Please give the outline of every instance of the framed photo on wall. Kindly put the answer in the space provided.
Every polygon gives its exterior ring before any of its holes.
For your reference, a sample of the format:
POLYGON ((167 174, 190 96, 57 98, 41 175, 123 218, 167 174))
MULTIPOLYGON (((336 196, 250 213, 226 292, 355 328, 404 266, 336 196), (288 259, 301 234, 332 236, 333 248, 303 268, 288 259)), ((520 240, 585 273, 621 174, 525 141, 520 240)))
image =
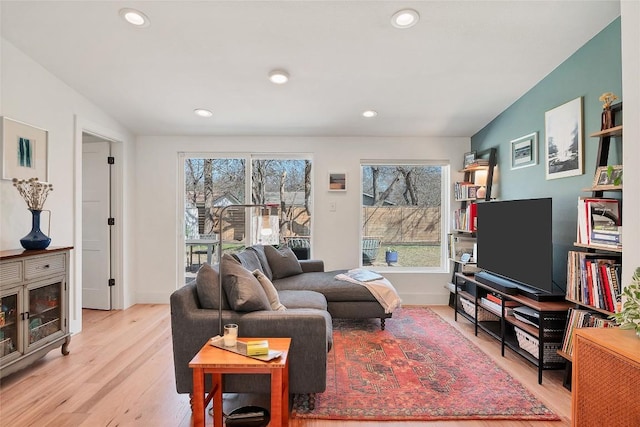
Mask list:
POLYGON ((545 148, 546 180, 574 176, 583 174, 583 147, 582 96, 546 112, 545 113, 545 148))
POLYGON ((48 131, 41 129, 2 116, 0 123, 0 130, 2 145, 0 153, 0 162, 2 166, 2 179, 9 180, 14 178, 21 179, 37 178, 41 181, 48 182, 48 165, 47 161, 48 149, 48 131))
POLYGON ((510 141, 511 145, 511 169, 517 169, 536 165, 538 161, 537 158, 537 149, 538 141, 537 132, 532 133, 510 141))
POLYGON ((347 187, 347 181, 345 172, 329 172, 329 186, 328 191, 346 191, 347 187))

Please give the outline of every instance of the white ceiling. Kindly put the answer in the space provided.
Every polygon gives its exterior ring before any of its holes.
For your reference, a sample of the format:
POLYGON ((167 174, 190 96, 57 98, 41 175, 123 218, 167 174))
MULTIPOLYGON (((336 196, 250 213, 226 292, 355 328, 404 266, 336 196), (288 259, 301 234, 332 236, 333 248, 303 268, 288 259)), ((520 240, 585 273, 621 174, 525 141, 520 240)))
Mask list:
POLYGON ((137 135, 321 135, 472 136, 619 15, 618 0, 494 1, 152 1, 1 1, 2 36, 137 135), (422 16, 417 26, 401 31, 389 25, 391 14, 404 7, 414 8, 422 16), (151 19, 151 26, 139 30, 122 21, 118 12, 121 7, 135 7, 151 19), (292 75, 288 85, 271 84, 266 76, 273 68, 284 68, 292 75), (207 119, 194 116, 194 108, 212 109, 214 117, 207 119), (378 110, 378 118, 364 119, 360 113, 366 109, 378 110))

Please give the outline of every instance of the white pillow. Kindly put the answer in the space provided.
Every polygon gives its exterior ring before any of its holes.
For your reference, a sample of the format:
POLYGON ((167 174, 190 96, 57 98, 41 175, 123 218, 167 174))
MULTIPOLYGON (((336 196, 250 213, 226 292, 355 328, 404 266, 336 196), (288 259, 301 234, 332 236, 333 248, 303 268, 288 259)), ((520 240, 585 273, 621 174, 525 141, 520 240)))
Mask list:
POLYGON ((263 288, 266 294, 270 304, 272 310, 286 310, 286 307, 280 302, 278 293, 274 285, 262 271, 257 269, 253 271, 253 274, 257 279, 260 284, 263 288))

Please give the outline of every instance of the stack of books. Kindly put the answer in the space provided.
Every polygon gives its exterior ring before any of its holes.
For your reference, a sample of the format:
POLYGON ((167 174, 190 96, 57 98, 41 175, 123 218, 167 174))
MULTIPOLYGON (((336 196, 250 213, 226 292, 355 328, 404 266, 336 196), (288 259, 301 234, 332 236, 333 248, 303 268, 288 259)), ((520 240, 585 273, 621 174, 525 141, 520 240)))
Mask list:
POLYGON ((578 228, 577 239, 578 243, 588 245, 594 244, 618 249, 622 247, 621 232, 622 231, 620 215, 620 201, 617 199, 595 198, 581 197, 578 202, 578 228))
POLYGON ((621 255, 617 254, 603 254, 575 251, 569 251, 567 265, 567 280, 566 297, 570 300, 614 313, 620 312, 622 302, 620 280, 621 255))
POLYGON ((562 345, 560 350, 572 357, 573 349, 573 332, 576 328, 595 327, 601 328, 608 327, 614 327, 616 323, 611 320, 607 319, 601 314, 582 309, 570 308, 569 311, 567 321, 567 325, 562 345))

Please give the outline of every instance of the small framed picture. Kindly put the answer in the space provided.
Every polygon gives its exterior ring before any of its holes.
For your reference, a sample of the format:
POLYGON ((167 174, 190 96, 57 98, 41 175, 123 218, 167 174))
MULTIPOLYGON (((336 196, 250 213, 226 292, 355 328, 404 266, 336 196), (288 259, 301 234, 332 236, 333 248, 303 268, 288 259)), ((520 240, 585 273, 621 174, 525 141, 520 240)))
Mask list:
POLYGON ((347 187, 347 181, 345 172, 329 172, 329 186, 328 191, 346 191, 347 187))
POLYGON ((2 179, 9 180, 14 178, 21 179, 37 178, 44 182, 48 182, 48 165, 47 161, 48 149, 48 131, 5 117, 2 117, 0 123, 0 134, 2 142, 2 148, 0 152, 0 163, 2 167, 2 179))
POLYGON ((467 168, 473 165, 476 161, 476 151, 472 151, 472 152, 465 153, 464 156, 463 168, 467 168))
POLYGON ((597 168, 594 178, 592 189, 596 191, 612 189, 617 189, 621 188, 622 184, 622 165, 616 165, 614 166, 601 166, 597 168), (609 168, 611 168, 611 173, 609 173, 609 168))
POLYGON ((538 141, 537 132, 532 133, 510 141, 511 145, 511 170, 537 165, 537 149, 538 141))

